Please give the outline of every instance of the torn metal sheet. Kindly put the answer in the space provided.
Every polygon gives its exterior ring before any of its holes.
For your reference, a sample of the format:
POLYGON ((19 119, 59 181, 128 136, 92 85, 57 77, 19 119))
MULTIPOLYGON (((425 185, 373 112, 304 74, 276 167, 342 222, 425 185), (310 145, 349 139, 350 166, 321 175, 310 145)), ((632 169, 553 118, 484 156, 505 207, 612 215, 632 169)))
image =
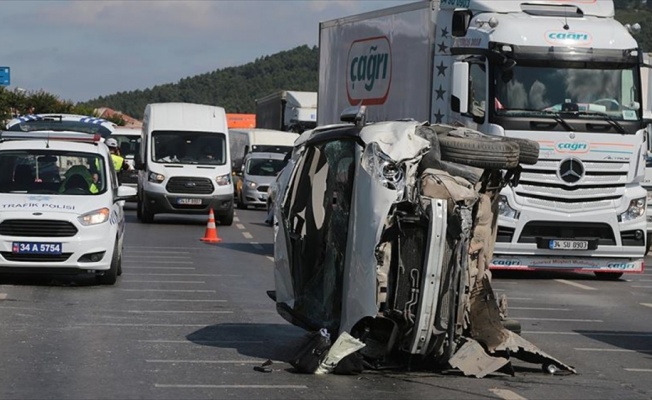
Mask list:
POLYGON ((467 376, 473 376, 480 378, 498 370, 509 363, 509 359, 502 357, 494 357, 487 354, 482 346, 476 341, 472 339, 468 339, 449 361, 451 366, 460 370, 467 376))

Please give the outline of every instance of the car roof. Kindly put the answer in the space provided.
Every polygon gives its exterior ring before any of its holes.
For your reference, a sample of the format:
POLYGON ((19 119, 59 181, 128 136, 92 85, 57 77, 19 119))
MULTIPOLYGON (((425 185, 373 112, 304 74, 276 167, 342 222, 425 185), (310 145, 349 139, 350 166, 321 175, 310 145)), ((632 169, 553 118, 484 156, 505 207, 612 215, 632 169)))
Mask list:
POLYGON ((11 119, 6 125, 6 129, 10 131, 22 132, 43 131, 61 132, 66 131, 82 132, 90 134, 99 134, 105 138, 114 132, 115 126, 112 122, 99 118, 88 116, 73 114, 35 114, 31 115, 26 115, 11 119))
POLYGON ((63 150, 73 152, 80 152, 106 154, 107 153, 106 146, 99 146, 98 143, 57 140, 35 139, 26 139, 24 140, 8 140, 0 142, 0 150, 39 150, 63 150))

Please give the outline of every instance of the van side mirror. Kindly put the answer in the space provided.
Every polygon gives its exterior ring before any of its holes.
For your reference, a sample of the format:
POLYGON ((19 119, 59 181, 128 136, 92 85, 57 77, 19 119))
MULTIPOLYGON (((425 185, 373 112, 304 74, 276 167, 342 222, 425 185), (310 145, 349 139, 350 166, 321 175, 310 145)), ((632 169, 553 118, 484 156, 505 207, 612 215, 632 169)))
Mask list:
POLYGON ((451 110, 463 114, 468 113, 469 91, 469 64, 466 62, 455 62, 453 65, 451 81, 452 79, 452 87, 451 110))

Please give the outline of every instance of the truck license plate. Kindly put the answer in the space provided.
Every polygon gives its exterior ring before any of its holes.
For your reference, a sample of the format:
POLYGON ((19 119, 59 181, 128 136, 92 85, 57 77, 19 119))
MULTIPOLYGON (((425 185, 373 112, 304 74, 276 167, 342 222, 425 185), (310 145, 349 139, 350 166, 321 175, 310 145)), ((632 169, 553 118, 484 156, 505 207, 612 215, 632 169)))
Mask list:
POLYGON ((12 242, 12 253, 17 254, 61 254, 62 250, 62 243, 47 243, 25 242, 12 242))
POLYGON ((549 248, 555 250, 588 250, 588 241, 572 240, 549 240, 549 248))
POLYGON ((178 198, 177 200, 177 204, 184 205, 200 205, 202 204, 202 200, 201 199, 183 198, 178 198))

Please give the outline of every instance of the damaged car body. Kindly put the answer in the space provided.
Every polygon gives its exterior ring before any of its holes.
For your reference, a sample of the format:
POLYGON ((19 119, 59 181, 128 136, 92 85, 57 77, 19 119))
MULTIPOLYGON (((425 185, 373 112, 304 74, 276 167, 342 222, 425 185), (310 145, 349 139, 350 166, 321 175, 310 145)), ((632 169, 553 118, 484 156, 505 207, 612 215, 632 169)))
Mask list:
POLYGON ((327 330, 333 338, 346 333, 365 345, 357 351, 372 368, 400 364, 434 369, 454 367, 469 375, 480 377, 504 367, 512 357, 540 364, 549 370, 574 371, 571 367, 548 355, 516 334, 503 327, 500 308, 491 287, 489 267, 495 238, 497 194, 504 185, 518 183, 519 163, 534 163, 538 156, 538 144, 527 140, 490 137, 469 129, 407 121, 332 125, 305 132, 297 141, 275 207, 275 299, 278 313, 291 323, 310 331, 327 330))

